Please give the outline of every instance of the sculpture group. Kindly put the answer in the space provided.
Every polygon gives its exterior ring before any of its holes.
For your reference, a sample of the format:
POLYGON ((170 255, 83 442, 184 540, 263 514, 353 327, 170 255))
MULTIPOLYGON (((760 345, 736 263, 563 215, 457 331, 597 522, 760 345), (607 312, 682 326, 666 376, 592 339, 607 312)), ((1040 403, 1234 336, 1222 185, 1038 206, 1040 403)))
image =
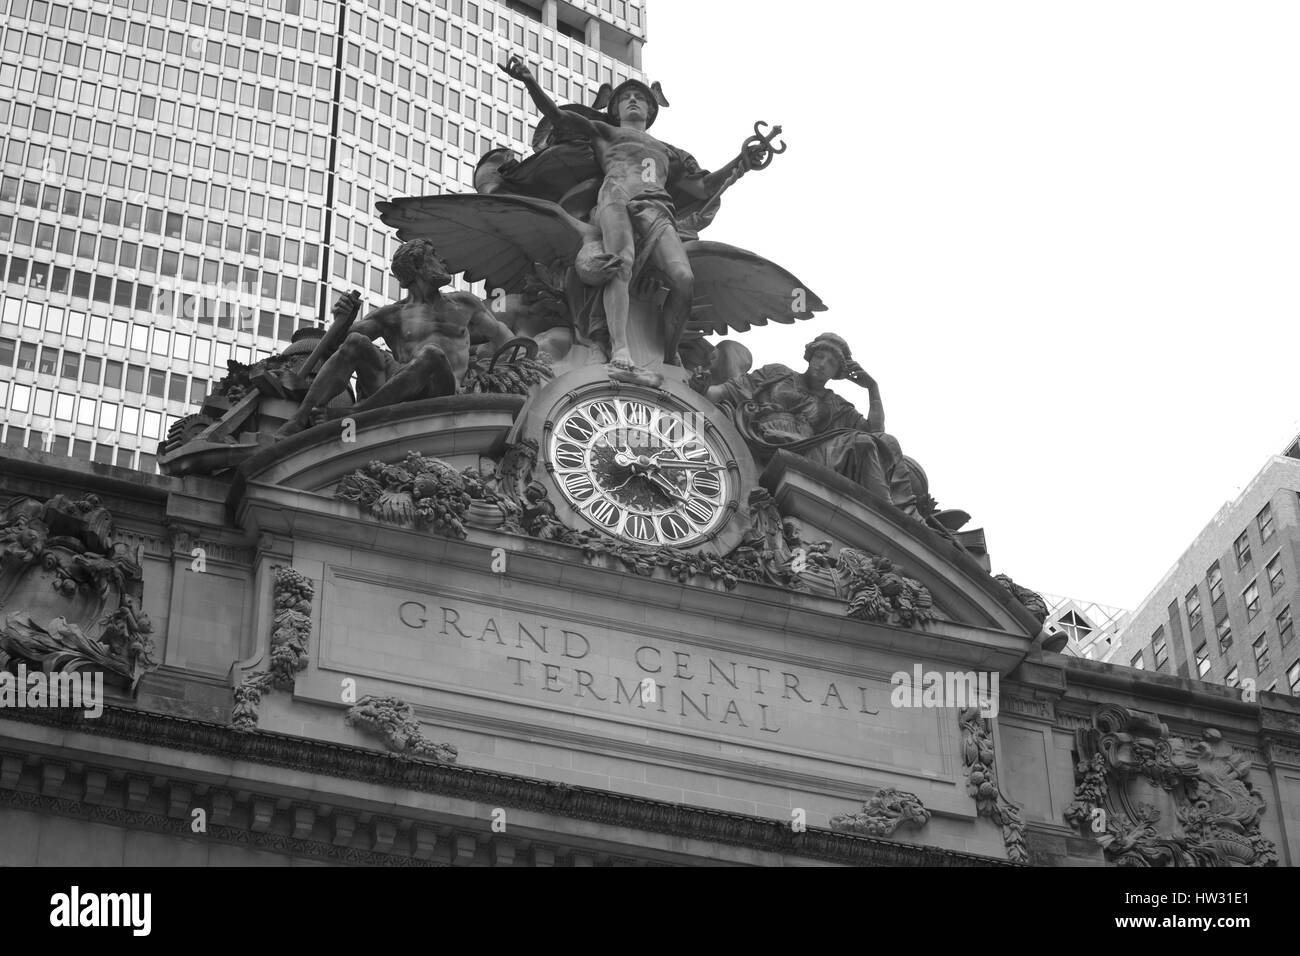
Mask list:
POLYGON ((406 296, 361 316, 358 292, 338 301, 333 324, 294 372, 303 395, 297 412, 276 433, 282 439, 329 418, 467 390, 472 368, 494 367, 511 344, 524 346, 526 359, 541 362, 550 376, 598 363, 612 380, 656 386, 667 376, 689 383, 738 428, 761 466, 778 450, 799 454, 848 478, 874 496, 947 532, 961 523, 948 513, 936 513, 922 474, 884 427, 884 410, 877 382, 854 360, 849 343, 833 333, 820 334, 806 349, 803 373, 780 364, 754 369, 749 350, 732 336, 772 322, 795 323, 826 309, 820 299, 787 270, 747 250, 698 238, 718 213, 724 193, 750 171, 766 168, 786 146, 760 122, 735 158, 713 173, 703 170, 693 156, 649 133, 668 101, 659 85, 633 80, 602 89, 593 105, 555 103, 517 56, 501 68, 525 88, 542 115, 530 157, 494 148, 478 163, 474 193, 400 199, 378 204, 381 217, 403 240, 391 267, 406 296), (832 380, 847 380, 867 390, 867 415, 827 387, 832 380), (485 298, 447 289, 456 274, 486 285, 485 298), (349 383, 356 377, 356 400, 348 401, 349 383))

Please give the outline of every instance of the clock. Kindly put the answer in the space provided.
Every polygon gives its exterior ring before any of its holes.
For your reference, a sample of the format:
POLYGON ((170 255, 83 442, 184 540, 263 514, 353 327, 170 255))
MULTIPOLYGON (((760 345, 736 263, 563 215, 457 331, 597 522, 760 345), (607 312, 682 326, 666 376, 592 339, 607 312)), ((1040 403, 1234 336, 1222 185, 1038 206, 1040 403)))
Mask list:
POLYGON ((550 497, 562 521, 574 528, 586 527, 633 544, 692 550, 707 547, 725 553, 739 543, 743 516, 741 505, 755 485, 752 459, 740 436, 717 408, 681 383, 669 380, 656 387, 611 381, 601 368, 583 368, 562 375, 539 392, 520 417, 515 436, 536 439, 550 497))

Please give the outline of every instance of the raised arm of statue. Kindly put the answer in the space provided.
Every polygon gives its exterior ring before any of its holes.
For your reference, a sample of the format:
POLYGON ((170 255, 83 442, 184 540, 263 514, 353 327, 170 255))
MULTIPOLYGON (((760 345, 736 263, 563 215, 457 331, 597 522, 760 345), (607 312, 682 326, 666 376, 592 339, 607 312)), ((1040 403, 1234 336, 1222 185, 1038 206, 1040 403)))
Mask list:
POLYGON ((571 130, 594 138, 602 134, 597 124, 583 116, 570 110, 561 110, 544 90, 521 57, 514 55, 501 68, 508 76, 522 82, 541 113, 559 129, 571 130))

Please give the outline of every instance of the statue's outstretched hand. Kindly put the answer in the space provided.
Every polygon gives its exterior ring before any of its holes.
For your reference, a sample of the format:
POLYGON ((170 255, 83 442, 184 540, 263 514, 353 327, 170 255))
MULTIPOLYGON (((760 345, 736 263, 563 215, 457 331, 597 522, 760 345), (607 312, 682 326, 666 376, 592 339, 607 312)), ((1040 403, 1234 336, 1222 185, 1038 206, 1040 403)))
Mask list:
POLYGON ((878 386, 876 380, 870 375, 855 361, 850 361, 845 370, 847 379, 857 385, 864 388, 871 389, 876 389, 878 386))
POLYGON ((339 298, 333 308, 332 313, 337 321, 347 321, 353 319, 359 313, 361 305, 359 297, 351 295, 344 295, 339 298))
POLYGON ((526 81, 532 77, 532 73, 522 58, 522 57, 513 54, 501 68, 505 73, 514 79, 521 81, 526 81))

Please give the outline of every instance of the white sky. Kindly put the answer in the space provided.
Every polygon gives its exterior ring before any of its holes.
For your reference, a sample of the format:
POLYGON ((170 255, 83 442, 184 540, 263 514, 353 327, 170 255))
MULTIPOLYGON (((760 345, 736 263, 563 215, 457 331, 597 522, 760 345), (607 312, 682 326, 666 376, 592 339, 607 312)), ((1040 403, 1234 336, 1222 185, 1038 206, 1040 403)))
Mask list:
MULTIPOLYGON (((653 131, 714 169, 736 155, 756 119, 784 125, 790 151, 732 188, 706 238, 742 246, 785 266, 825 299, 831 310, 810 323, 757 330, 742 338, 760 365, 775 361, 803 370, 802 346, 821 331, 839 331, 881 385, 889 430, 926 469, 940 506, 966 509, 987 532, 994 568, 1035 589, 1133 609, 1219 508, 1300 430, 1295 373, 1300 334, 1300 4, 1130 0, 1001 2, 650 0, 645 68, 671 101, 653 131)), ((865 408, 866 393, 842 381, 836 389, 865 408)))

